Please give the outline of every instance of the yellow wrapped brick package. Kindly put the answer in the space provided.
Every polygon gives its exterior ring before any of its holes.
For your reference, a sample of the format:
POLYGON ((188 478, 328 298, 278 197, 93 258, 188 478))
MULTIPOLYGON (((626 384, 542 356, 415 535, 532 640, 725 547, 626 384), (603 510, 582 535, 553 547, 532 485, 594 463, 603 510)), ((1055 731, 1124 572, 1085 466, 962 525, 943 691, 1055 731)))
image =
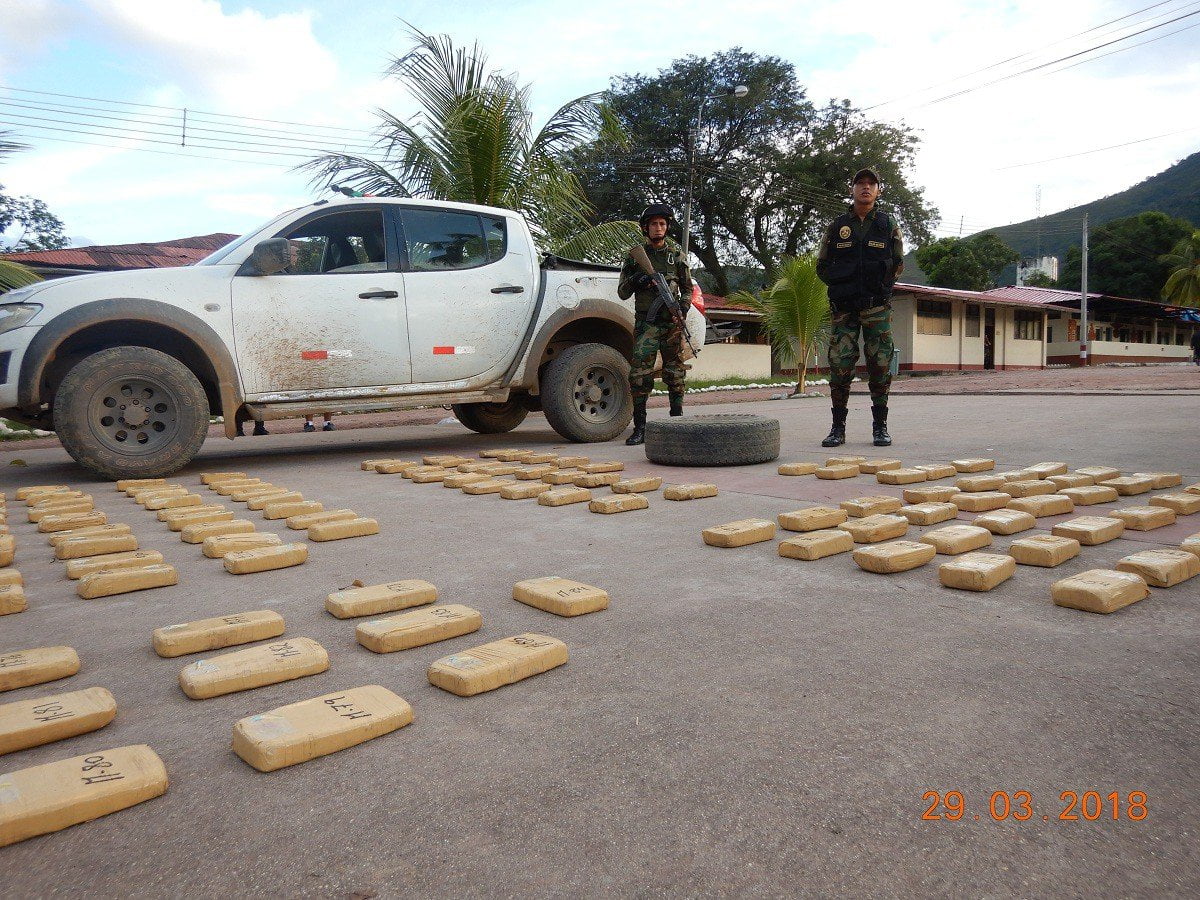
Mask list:
POLYGON ((950 503, 934 502, 925 502, 901 507, 895 512, 907 519, 911 525, 924 526, 937 524, 957 518, 959 512, 957 507, 950 503))
POLYGON ((48 536, 47 541, 52 547, 57 548, 62 542, 75 540, 81 537, 122 535, 129 534, 133 531, 127 523, 113 523, 96 526, 86 526, 81 528, 54 533, 48 536))
POLYGON ((664 499, 676 501, 684 501, 718 496, 718 489, 715 484, 703 483, 687 483, 667 486, 663 492, 664 499))
POLYGON ((322 673, 329 668, 328 654, 320 644, 308 638, 297 637, 228 653, 190 663, 181 670, 179 680, 182 690, 190 699, 205 699, 322 673))
POLYGON ((261 511, 272 505, 287 503, 297 503, 306 502, 301 491, 288 491, 284 493, 263 495, 247 500, 247 508, 256 511, 261 511))
POLYGON ((606 609, 609 604, 609 595, 602 589, 556 576, 549 576, 517 582, 512 590, 514 600, 560 616, 571 617, 606 609))
POLYGON ((426 467, 422 470, 413 470, 406 476, 415 484, 423 484, 438 483, 443 481, 447 474, 451 474, 452 470, 444 468, 434 468, 426 467))
POLYGON ((450 655, 434 662, 428 669, 427 676, 430 683, 459 696, 471 696, 514 683, 565 664, 568 660, 568 650, 563 642, 552 637, 534 633, 525 633, 486 644, 450 655))
POLYGON ((1158 490, 1178 486, 1182 484, 1182 476, 1177 473, 1153 472, 1134 472, 1131 477, 1147 477, 1152 479, 1152 489, 1158 490))
POLYGON ((1176 515, 1173 510, 1159 506, 1132 506, 1113 510, 1107 513, 1107 517, 1122 520, 1127 530, 1146 531, 1174 524, 1176 520, 1176 515))
MULTIPOLYGON (((140 478, 138 479, 124 479, 115 481, 115 489, 119 492, 124 492, 133 487, 148 487, 167 483, 164 478, 140 478)), ((207 484, 210 482, 203 479, 210 476, 202 475, 202 479, 203 483, 207 484)))
POLYGON ((461 489, 464 494, 473 495, 498 494, 506 485, 516 484, 512 480, 497 478, 490 478, 486 480, 465 485, 461 489))
POLYGON ((902 461, 898 459, 879 459, 875 460, 866 460, 859 464, 860 474, 876 474, 881 471, 898 469, 903 467, 902 461))
POLYGON ((1153 497, 1148 500, 1148 505, 1163 507, 1171 510, 1177 515, 1193 515, 1200 511, 1200 495, 1185 493, 1174 493, 1153 497))
POLYGON ((589 502, 592 498, 592 493, 589 489, 570 486, 564 486, 543 492, 537 498, 539 505, 551 507, 555 507, 585 502, 589 502))
POLYGON ((92 687, 83 690, 0 705, 0 755, 35 747, 98 730, 111 722, 118 711, 115 700, 109 691, 101 687, 92 687))
POLYGON ((15 538, 10 534, 0 534, 0 568, 11 565, 15 558, 15 538))
POLYGON ((969 492, 994 491, 1003 488, 1006 483, 1005 479, 999 475, 971 475, 959 477, 955 482, 955 486, 962 491, 969 492))
POLYGON ((201 543, 209 537, 224 535, 251 533, 257 531, 254 523, 247 520, 236 519, 232 520, 188 525, 181 530, 180 535, 183 542, 192 544, 201 543))
POLYGON ((805 532, 781 541, 778 546, 778 553, 780 557, 809 561, 815 561, 829 556, 851 551, 854 547, 854 542, 849 532, 836 528, 805 532))
POLYGON ((1019 498, 1053 494, 1056 490, 1055 486, 1047 481, 1041 480, 1007 482, 1001 490, 1014 498, 1019 498))
POLYGON ((1086 466, 1076 470, 1076 474, 1086 475, 1092 478, 1096 484, 1099 484, 1120 476, 1120 471, 1114 468, 1105 466, 1086 466))
POLYGON ((60 560, 67 560, 133 551, 139 550, 138 539, 131 534, 83 536, 58 543, 55 549, 55 557, 60 560))
MULTIPOLYGON (((661 488, 663 481, 661 476, 643 476, 639 477, 624 479, 613 484, 612 491, 618 494, 653 492, 661 488)), ((1200 504, 1200 497, 1196 501, 1200 504)))
POLYGON ((1117 501, 1119 495, 1115 489, 1104 485, 1094 485, 1060 489, 1059 493, 1069 498, 1076 506, 1087 506, 1117 501))
POLYGON ((876 474, 877 482, 882 484, 899 485, 911 484, 925 482, 928 478, 928 473, 923 470, 914 468, 900 468, 881 471, 876 474))
POLYGON ((260 498, 277 496, 293 492, 289 488, 268 484, 263 484, 236 491, 229 495, 232 501, 240 503, 248 503, 253 500, 260 498))
POLYGON ((210 489, 223 496, 231 496, 236 492, 243 491, 253 486, 265 484, 258 478, 247 478, 243 479, 232 479, 216 482, 210 485, 210 489))
POLYGON ((993 553, 971 552, 939 565, 939 580, 942 585, 949 588, 982 592, 990 591, 1014 575, 1016 568, 1016 560, 1011 556, 993 553))
POLYGON ((907 519, 901 516, 885 514, 879 514, 848 521, 837 526, 850 534, 855 543, 875 543, 902 537, 906 534, 910 524, 907 519))
POLYGON ((996 473, 999 477, 1003 478, 1006 483, 1020 481, 1038 480, 1037 474, 1028 470, 1023 469, 1021 470, 1016 470, 1000 472, 996 473))
MULTIPOLYGON (((201 482, 205 485, 210 486, 217 482, 238 479, 243 479, 247 477, 246 472, 209 472, 205 473, 201 473, 201 482)), ((120 482, 118 482, 118 487, 120 486, 120 482)))
POLYGON ((826 460, 825 466, 851 465, 856 466, 867 461, 867 457, 848 455, 829 456, 826 460))
POLYGON ((263 508, 264 519, 271 520, 286 519, 298 516, 323 512, 324 508, 323 504, 317 501, 303 501, 287 502, 276 501, 266 504, 263 508))
POLYGON ((1009 545, 1008 552, 1018 564, 1042 567, 1055 567, 1079 555, 1081 548, 1080 542, 1073 538, 1056 535, 1038 534, 1015 540, 1009 545))
POLYGON ((855 477, 860 474, 858 464, 840 464, 838 465, 826 466, 816 469, 814 473, 818 479, 827 480, 841 480, 855 477))
POLYGON ((166 486, 134 490, 128 493, 136 503, 143 506, 153 500, 173 497, 184 496, 190 493, 189 489, 181 485, 166 485, 166 486))
POLYGON ((165 523, 171 531, 176 532, 181 531, 187 524, 201 524, 206 522, 225 521, 233 520, 234 512, 222 506, 206 505, 196 507, 191 507, 180 510, 163 510, 158 513, 159 520, 165 523))
POLYGON ((889 542, 856 549, 853 554, 854 562, 865 571, 880 574, 894 574, 923 566, 933 559, 936 553, 933 547, 925 543, 903 540, 889 542))
POLYGON ((16 651, 0 655, 0 692, 41 684, 72 676, 80 670, 80 660, 74 648, 63 646, 53 646, 16 651))
POLYGON ((1028 530, 1036 526, 1036 519, 1034 515, 1026 511, 1013 509, 1000 509, 978 515, 972 522, 974 526, 985 528, 995 535, 1009 535, 1028 530))
POLYGON ((531 499, 551 489, 550 485, 540 481, 532 482, 513 482, 501 488, 500 495, 503 499, 514 500, 531 499))
POLYGON ((624 471, 624 463, 616 461, 604 461, 602 462, 591 462, 578 465, 577 468, 588 474, 612 473, 624 471))
POLYGON ((556 486, 559 485, 574 484, 575 479, 587 474, 576 468, 567 468, 565 469, 557 469, 543 476, 541 480, 545 483, 556 486))
POLYGON ((1200 494, 1200 481, 1184 488, 1184 493, 1191 494, 1200 494))
POLYGON ((176 509, 196 507, 203 505, 203 499, 199 494, 187 493, 179 496, 155 498, 147 501, 144 505, 148 511, 159 511, 169 509, 176 509))
POLYGON ((871 515, 893 513, 898 511, 904 503, 900 498, 888 495, 872 495, 843 501, 838 505, 852 517, 865 517, 871 515))
POLYGON ((166 658, 172 658, 193 653, 211 651, 272 638, 283 634, 285 627, 284 618, 275 610, 256 610, 220 616, 158 628, 152 632, 152 645, 157 655, 166 658))
POLYGON ((416 468, 420 467, 420 463, 413 461, 393 460, 389 460, 378 463, 372 470, 378 474, 389 475, 399 474, 403 475, 416 468))
POLYGON ((556 468, 559 466, 557 453, 549 452, 534 452, 527 456, 524 461, 526 465, 532 465, 553 464, 556 468))
POLYGON ((372 518, 362 517, 358 518, 322 523, 311 526, 307 531, 308 538, 315 542, 320 542, 367 536, 378 534, 380 530, 378 521, 372 518))
POLYGON ((47 516, 41 519, 38 524, 38 531, 42 533, 48 533, 64 531, 87 526, 102 525, 107 524, 107 517, 102 511, 47 516))
POLYGON ((1059 494, 1047 494, 1049 495, 1029 496, 1013 499, 1008 505, 1007 509, 1026 512, 1036 518, 1070 514, 1074 512, 1074 505, 1070 498, 1059 494))
POLYGON ((939 554, 948 555, 957 555, 988 546, 992 543, 992 534, 986 528, 970 525, 962 524, 947 526, 928 532, 920 537, 920 541, 932 545, 939 554))
POLYGON ((979 458, 964 458, 966 459, 952 460, 951 463, 958 473, 974 473, 994 470, 995 466, 995 459, 979 458))
POLYGON ((27 599, 22 585, 14 584, 0 585, 0 616, 17 614, 25 611, 28 607, 27 599))
POLYGON ((1119 571, 1129 572, 1139 575, 1151 586, 1162 588, 1171 587, 1190 579, 1200 574, 1200 558, 1186 550, 1169 548, 1139 551, 1122 558, 1114 568, 1119 571))
POLYGON ((1006 507, 1013 500, 1012 496, 1003 492, 991 491, 983 492, 964 492, 953 495, 948 501, 955 505, 960 511, 975 512, 985 512, 1006 507))
POLYGON ((435 585, 420 579, 406 579, 367 587, 356 581, 353 587, 327 595, 325 606, 327 612, 340 619, 380 614, 432 603, 438 599, 438 590, 435 585))
POLYGON ((161 552, 149 550, 134 550, 136 551, 117 552, 88 557, 82 557, 68 560, 66 566, 67 577, 73 581, 98 571, 112 571, 130 568, 138 568, 164 563, 161 552))
POLYGON ((1143 578, 1136 574, 1112 570, 1092 569, 1056 582, 1051 589, 1051 598, 1055 605, 1101 614, 1109 614, 1133 603, 1140 601, 1149 595, 1149 588, 1143 578))
POLYGON ((960 492, 959 488, 952 486, 924 486, 915 488, 904 488, 903 497, 906 503, 913 504, 918 504, 930 502, 937 503, 949 502, 952 497, 960 492))
POLYGON ((1145 493, 1153 489, 1153 478, 1144 476, 1122 476, 1104 481, 1104 485, 1113 488, 1122 496, 1131 496, 1145 493))
POLYGON ((431 455, 423 457, 422 461, 425 465, 432 466, 437 466, 445 468, 451 468, 471 462, 471 459, 454 454, 442 454, 438 455, 431 455))
POLYGON ((588 488, 590 489, 613 485, 622 480, 619 472, 603 472, 601 473, 586 473, 577 477, 573 480, 573 484, 578 487, 588 488))
POLYGON ((331 510, 288 517, 286 521, 287 527, 292 530, 306 530, 314 525, 328 522, 343 521, 358 518, 357 513, 350 509, 331 510))
POLYGON ((792 462, 779 465, 776 473, 785 476, 801 476, 810 475, 816 472, 820 465, 816 463, 808 462, 792 462))
POLYGON ((298 542, 229 552, 223 558, 223 566, 227 572, 237 575, 258 573, 301 565, 307 560, 308 552, 306 545, 298 542))
POLYGON ((270 772, 346 749, 393 732, 411 723, 414 713, 407 701, 382 686, 368 685, 282 706, 269 712, 240 719, 233 727, 232 749, 245 762, 259 771, 270 772))
MULTIPOLYGON (((1195 534, 1185 538, 1180 544, 1180 548, 1195 555, 1200 556, 1200 534, 1195 534)), ((0 578, 4 574, 0 571, 0 578)))
POLYGON ((589 512, 607 515, 645 509, 649 507, 649 502, 644 494, 627 494, 593 499, 588 504, 589 512))
POLYGON ((746 519, 702 529, 703 542, 710 546, 725 548, 735 548, 771 540, 776 536, 776 524, 767 520, 755 519, 746 519))
POLYGON ((557 463, 560 468, 576 467, 589 464, 591 460, 589 457, 580 455, 562 455, 557 457, 557 463))
POLYGON ((444 477, 442 481, 443 487, 449 489, 459 489, 468 484, 486 480, 491 476, 483 473, 460 473, 449 474, 444 477))
POLYGON ((808 532, 833 528, 848 520, 849 514, 845 509, 826 506, 815 506, 778 515, 778 521, 779 527, 793 532, 808 532))
POLYGON ((1028 471, 1036 474, 1037 478, 1042 479, 1048 478, 1049 476, 1066 474, 1069 470, 1068 464, 1061 462, 1043 462, 1028 467, 1028 471))
POLYGON ((64 492, 72 490, 66 485, 38 485, 19 488, 15 494, 15 498, 19 501, 34 502, 32 499, 44 494, 64 492))
POLYGON ((1049 483, 1053 484, 1056 490, 1061 491, 1068 488, 1076 488, 1081 487, 1094 486, 1095 482, 1094 478, 1088 475, 1077 473, 1070 473, 1063 475, 1057 475, 1051 476, 1046 479, 1049 483))
POLYGON ((555 465, 547 463, 544 464, 534 465, 523 469, 515 474, 516 479, 528 481, 531 480, 539 480, 552 472, 556 471, 558 467, 555 465))
POLYGON ((283 541, 279 536, 271 533, 252 533, 213 536, 206 538, 201 545, 202 551, 205 557, 215 559, 222 559, 229 554, 240 551, 281 545, 283 541))
POLYGON ((405 650, 473 633, 482 627, 482 615, 476 610, 461 604, 446 604, 421 609, 382 619, 373 619, 358 625, 355 632, 358 643, 367 649, 382 654, 405 650))
POLYGON ((1122 520, 1110 517, 1082 516, 1054 525, 1051 530, 1054 535, 1073 538, 1083 545, 1090 546, 1102 544, 1120 537, 1124 533, 1126 526, 1122 520))
POLYGON ((48 515, 59 515, 73 513, 91 512, 94 508, 94 501, 90 497, 55 503, 48 502, 30 507, 27 514, 28 521, 35 524, 48 515))
POLYGON ((958 473, 953 465, 942 463, 935 463, 933 464, 923 464, 912 466, 915 469, 926 472, 928 482, 931 481, 952 477, 958 473))
POLYGON ((523 459, 534 451, 519 449, 505 449, 493 451, 485 451, 489 457, 505 462, 511 462, 523 459))
POLYGON ((92 753, 20 770, 0 776, 0 847, 83 823, 130 807, 164 794, 168 785, 167 773, 160 759, 148 745, 131 745, 92 753))
POLYGON ((80 577, 77 583, 76 592, 83 599, 94 599, 178 584, 178 575, 174 567, 168 564, 159 563, 140 567, 111 570, 99 570, 80 577))

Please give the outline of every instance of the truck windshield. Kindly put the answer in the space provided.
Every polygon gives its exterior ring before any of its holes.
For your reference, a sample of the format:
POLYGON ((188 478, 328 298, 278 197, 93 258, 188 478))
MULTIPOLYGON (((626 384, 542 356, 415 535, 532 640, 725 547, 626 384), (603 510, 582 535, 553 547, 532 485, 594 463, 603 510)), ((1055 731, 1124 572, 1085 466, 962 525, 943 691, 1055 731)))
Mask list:
POLYGON ((261 235, 265 238, 271 236, 273 227, 281 220, 291 215, 294 210, 281 214, 258 228, 253 229, 194 264, 200 266, 221 264, 225 259, 253 238, 261 235))

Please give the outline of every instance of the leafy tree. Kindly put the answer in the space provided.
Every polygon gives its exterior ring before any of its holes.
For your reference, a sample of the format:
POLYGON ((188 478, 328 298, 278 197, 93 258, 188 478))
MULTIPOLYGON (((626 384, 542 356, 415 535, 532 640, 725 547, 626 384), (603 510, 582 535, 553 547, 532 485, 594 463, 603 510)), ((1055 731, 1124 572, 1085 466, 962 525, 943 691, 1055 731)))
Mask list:
POLYGON ((817 245, 829 220, 844 211, 849 201, 848 180, 857 166, 877 165, 885 182, 885 208, 897 216, 906 233, 919 242, 927 239, 936 213, 907 179, 919 140, 909 127, 871 121, 845 99, 819 106, 808 99, 791 63, 735 48, 707 57, 688 56, 654 75, 628 75, 613 79, 608 102, 630 138, 629 146, 590 145, 574 155, 598 221, 636 214, 648 200, 671 202, 682 219, 688 185, 690 138, 703 98, 707 98, 702 127, 696 137, 695 183, 690 248, 713 279, 716 294, 730 293, 729 266, 761 268, 772 278, 783 256, 798 256, 817 245), (724 96, 726 87, 746 84, 750 93, 742 99, 724 96))
POLYGON ((326 154, 301 166, 315 172, 314 183, 345 183, 373 195, 431 198, 491 205, 519 211, 525 215, 545 249, 569 257, 618 262, 641 236, 634 222, 606 222, 592 227, 588 217, 591 212, 584 190, 569 164, 569 154, 585 142, 621 143, 623 132, 595 93, 564 103, 535 134, 531 127, 530 86, 519 84, 512 76, 488 70, 488 60, 477 43, 469 48, 456 47, 448 36, 431 36, 413 29, 411 51, 393 60, 385 73, 405 85, 421 109, 410 122, 384 110, 376 111, 380 120, 378 147, 384 161, 350 154, 326 154))
POLYGON ((1025 286, 1047 288, 1056 288, 1058 284, 1057 280, 1040 270, 1036 270, 1025 277, 1024 282, 1025 286))
POLYGON ((50 211, 42 200, 29 196, 13 197, 5 194, 0 183, 0 233, 15 226, 21 229, 10 243, 9 251, 55 250, 67 246, 68 241, 63 231, 64 227, 62 221, 50 211))
POLYGON ((830 309, 826 287, 817 276, 815 258, 811 256, 782 258, 777 268, 777 281, 760 293, 741 291, 731 295, 729 299, 757 310, 763 314, 763 326, 771 340, 773 351, 784 367, 797 366, 796 394, 805 392, 807 367, 815 349, 827 339, 830 326, 830 309))
POLYGON ((917 263, 926 274, 931 285, 949 288, 982 291, 996 286, 998 276, 1006 266, 1019 260, 1019 254, 990 231, 966 238, 946 237, 922 246, 916 252, 917 263))
POLYGON ((1162 290, 1162 297, 1166 302, 1181 306, 1200 307, 1200 230, 1194 230, 1190 236, 1180 240, 1169 254, 1165 254, 1159 260, 1170 267, 1171 272, 1162 290))
MULTIPOLYGON (((1150 211, 1115 220, 1089 230, 1089 262, 1088 285, 1090 291, 1137 299, 1158 298, 1171 273, 1172 265, 1162 260, 1162 256, 1170 254, 1175 246, 1193 233, 1194 226, 1185 220, 1171 217, 1161 212, 1150 211)), ((1067 252, 1060 270, 1059 287, 1078 291, 1081 287, 1082 253, 1078 246, 1072 246, 1067 252)))
MULTIPOLYGON (((30 269, 15 262, 0 259, 0 294, 33 283, 40 280, 39 276, 30 269)), ((25 146, 10 140, 8 132, 0 131, 0 159, 12 153, 25 148, 25 146)), ((4 214, 5 204, 9 199, 3 193, 0 184, 0 232, 4 231, 8 224, 4 222, 4 214)))

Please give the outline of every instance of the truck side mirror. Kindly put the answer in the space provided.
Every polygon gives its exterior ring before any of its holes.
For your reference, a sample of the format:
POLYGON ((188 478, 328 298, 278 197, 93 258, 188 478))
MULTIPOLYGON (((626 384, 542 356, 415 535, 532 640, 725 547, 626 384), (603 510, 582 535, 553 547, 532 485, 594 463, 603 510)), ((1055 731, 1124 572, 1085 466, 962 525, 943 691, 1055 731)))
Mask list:
POLYGON ((282 238, 262 240, 256 244, 243 270, 245 274, 262 276, 273 275, 283 271, 291 264, 292 251, 288 241, 282 238))

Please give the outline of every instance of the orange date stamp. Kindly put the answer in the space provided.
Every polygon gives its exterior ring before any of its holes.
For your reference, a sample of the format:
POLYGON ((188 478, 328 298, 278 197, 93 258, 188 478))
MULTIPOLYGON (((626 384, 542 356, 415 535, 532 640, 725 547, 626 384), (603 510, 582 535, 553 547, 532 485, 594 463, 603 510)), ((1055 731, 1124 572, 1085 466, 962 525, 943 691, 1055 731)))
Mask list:
POLYGON ((1064 790, 1059 794, 1058 803, 1051 812, 1041 812, 1037 809, 1033 795, 1027 790, 1007 791, 999 790, 991 792, 985 808, 978 812, 970 811, 963 793, 956 790, 943 791, 927 790, 922 794, 922 803, 927 805, 920 819, 927 821, 959 821, 965 819, 979 821, 989 818, 994 821, 1014 820, 1020 822, 1038 819, 1045 822, 1055 819, 1059 821, 1143 821, 1149 817, 1149 800, 1144 791, 1112 792, 1064 790))

